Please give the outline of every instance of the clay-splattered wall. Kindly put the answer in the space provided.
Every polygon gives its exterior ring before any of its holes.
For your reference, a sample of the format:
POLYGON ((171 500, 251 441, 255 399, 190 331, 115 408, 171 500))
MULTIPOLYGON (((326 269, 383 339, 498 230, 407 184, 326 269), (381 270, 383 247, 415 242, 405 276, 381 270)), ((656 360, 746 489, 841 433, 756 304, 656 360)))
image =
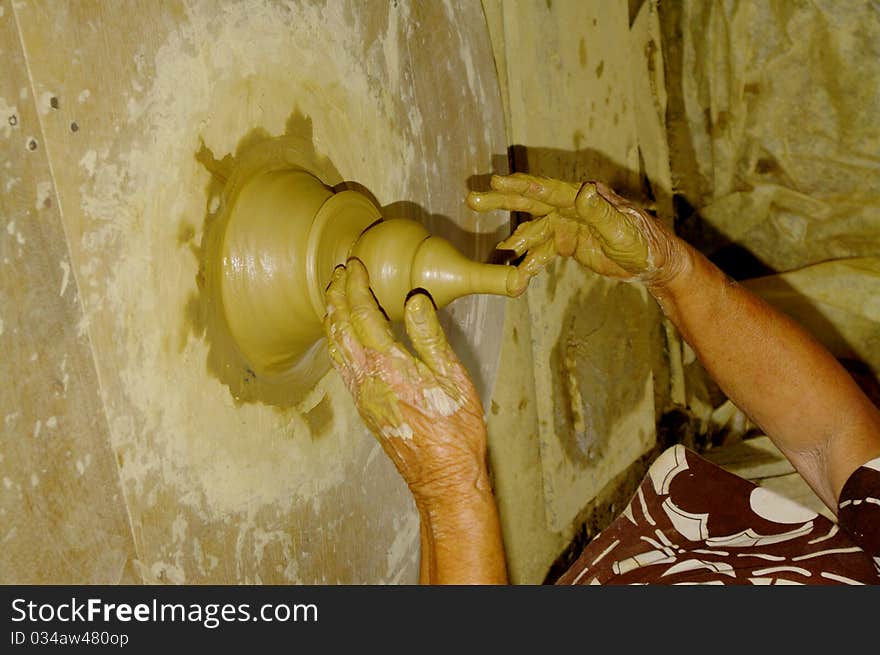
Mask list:
MULTIPOLYGON (((3 421, 0 457, 0 578, 4 583, 77 581, 86 583, 133 582, 141 578, 133 566, 136 556, 91 349, 68 246, 39 115, 10 2, 0 3, 0 45, 3 64, 0 80, 0 159, 2 163, 0 265, 0 412, 3 421)), ((43 98, 44 111, 51 109, 51 98, 43 98)))
MULTIPOLYGON (((216 160, 235 153, 242 140, 292 133, 309 140, 341 175, 366 187, 390 215, 413 217, 450 236, 473 255, 505 233, 507 216, 478 219, 463 204, 470 177, 491 171, 496 154, 505 162, 504 122, 488 37, 479 3, 295 2, 12 2, 0 1, 0 148, 3 154, 0 249, 0 416, 3 420, 0 462, 0 579, 4 582, 158 582, 183 583, 415 582, 418 568, 418 521, 408 490, 359 419, 335 372, 295 407, 238 401, 208 367, 208 345, 192 312, 198 293, 198 251, 203 226, 218 210, 217 184, 196 154, 207 150, 216 160)), ((485 391, 494 377, 504 303, 477 298, 450 308, 446 322, 485 391)))

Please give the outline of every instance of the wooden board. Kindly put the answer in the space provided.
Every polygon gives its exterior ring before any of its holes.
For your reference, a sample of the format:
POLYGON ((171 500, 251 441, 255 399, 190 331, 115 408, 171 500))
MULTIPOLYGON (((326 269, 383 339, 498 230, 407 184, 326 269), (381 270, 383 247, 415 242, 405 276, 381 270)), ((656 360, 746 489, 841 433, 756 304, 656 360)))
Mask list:
MULTIPOLYGON (((568 529, 581 511, 608 483, 655 444, 655 371, 662 360, 665 341, 656 304, 642 288, 601 279, 571 261, 554 263, 533 281, 527 294, 530 310, 538 426, 547 527, 554 532, 568 529)), ((647 27, 631 35, 627 4, 599 2, 544 3, 536 1, 502 4, 512 140, 515 145, 514 164, 518 170, 573 181, 600 179, 633 200, 644 200, 640 168, 639 147, 659 153, 651 162, 662 161, 662 148, 648 139, 662 140, 662 130, 638 130, 636 105, 649 102, 653 112, 653 98, 635 96, 634 73, 648 67, 635 45, 642 47, 647 27)))
POLYGON ((107 426, 87 332, 82 330, 81 294, 67 246, 41 122, 55 111, 47 100, 34 96, 11 2, 1 0, 0 5, 0 57, 4 61, 0 84, 0 369, 0 582, 7 584, 112 584, 138 581, 133 542, 107 426))

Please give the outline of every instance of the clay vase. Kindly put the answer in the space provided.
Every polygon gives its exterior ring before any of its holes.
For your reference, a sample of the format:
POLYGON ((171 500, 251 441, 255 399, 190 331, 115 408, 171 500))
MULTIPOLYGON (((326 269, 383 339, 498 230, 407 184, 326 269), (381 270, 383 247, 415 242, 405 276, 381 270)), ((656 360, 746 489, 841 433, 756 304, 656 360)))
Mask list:
POLYGON ((380 212, 367 196, 352 190, 334 191, 305 169, 288 164, 284 166, 256 166, 247 176, 236 175, 226 196, 218 275, 223 313, 235 343, 253 371, 260 376, 283 376, 302 367, 323 337, 324 293, 335 267, 355 256, 367 267, 373 294, 391 321, 402 320, 405 299, 412 289, 426 289, 439 309, 461 296, 478 293, 507 295, 512 267, 477 263, 466 258, 446 240, 432 235, 419 223, 404 219, 382 220, 380 212))

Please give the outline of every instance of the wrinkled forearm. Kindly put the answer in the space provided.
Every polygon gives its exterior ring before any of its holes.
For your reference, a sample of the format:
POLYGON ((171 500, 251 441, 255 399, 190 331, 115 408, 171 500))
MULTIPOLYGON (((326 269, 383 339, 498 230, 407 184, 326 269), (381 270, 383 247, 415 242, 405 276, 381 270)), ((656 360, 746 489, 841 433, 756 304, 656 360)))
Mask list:
POLYGON ((800 326, 730 279, 693 248, 680 240, 683 256, 675 275, 649 287, 663 310, 694 350, 707 371, 731 400, 747 414, 777 445, 826 504, 834 511, 841 488, 852 471, 867 460, 880 454, 880 415, 835 358, 800 326))
POLYGON ((488 482, 488 475, 482 470, 479 483, 445 488, 442 494, 427 500, 417 500, 422 523, 421 528, 422 561, 420 571, 420 583, 425 584, 507 584, 507 576, 501 532, 495 500, 488 482))

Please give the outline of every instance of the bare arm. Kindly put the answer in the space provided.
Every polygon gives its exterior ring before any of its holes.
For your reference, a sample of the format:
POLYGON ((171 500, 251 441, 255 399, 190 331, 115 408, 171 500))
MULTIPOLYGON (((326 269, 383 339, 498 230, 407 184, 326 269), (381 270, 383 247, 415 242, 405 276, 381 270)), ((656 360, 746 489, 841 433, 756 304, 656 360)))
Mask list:
POLYGON ((422 540, 423 561, 420 576, 421 584, 507 584, 507 576, 499 521, 494 498, 490 490, 481 489, 482 484, 478 482, 466 489, 455 491, 451 489, 440 499, 428 506, 419 508, 423 527, 422 540))
POLYGON ((850 474, 861 464, 880 454, 880 414, 837 361, 801 327, 728 278, 698 252, 645 213, 600 183, 576 184, 521 174, 492 178, 492 192, 469 194, 468 203, 478 212, 501 208, 532 213, 539 218, 521 225, 513 235, 499 246, 527 256, 520 265, 522 290, 548 260, 560 255, 571 256, 598 273, 623 280, 644 282, 724 392, 766 432, 830 509, 836 512, 839 493, 850 474))
POLYGON ((420 515, 421 556, 420 581, 425 584, 505 584, 507 579, 500 525, 486 465, 486 428, 480 401, 468 374, 446 340, 429 297, 417 293, 407 300, 405 311, 406 328, 417 356, 395 341, 389 325, 370 292, 367 271, 359 261, 351 260, 346 267, 338 267, 326 293, 327 313, 325 327, 331 359, 352 394, 360 414, 408 484, 420 515))
POLYGON ((730 279, 693 248, 681 242, 681 262, 676 276, 649 287, 663 310, 694 350, 707 371, 731 400, 747 414, 777 445, 826 505, 834 511, 843 485, 857 467, 880 454, 880 414, 836 359, 800 326, 730 279))

